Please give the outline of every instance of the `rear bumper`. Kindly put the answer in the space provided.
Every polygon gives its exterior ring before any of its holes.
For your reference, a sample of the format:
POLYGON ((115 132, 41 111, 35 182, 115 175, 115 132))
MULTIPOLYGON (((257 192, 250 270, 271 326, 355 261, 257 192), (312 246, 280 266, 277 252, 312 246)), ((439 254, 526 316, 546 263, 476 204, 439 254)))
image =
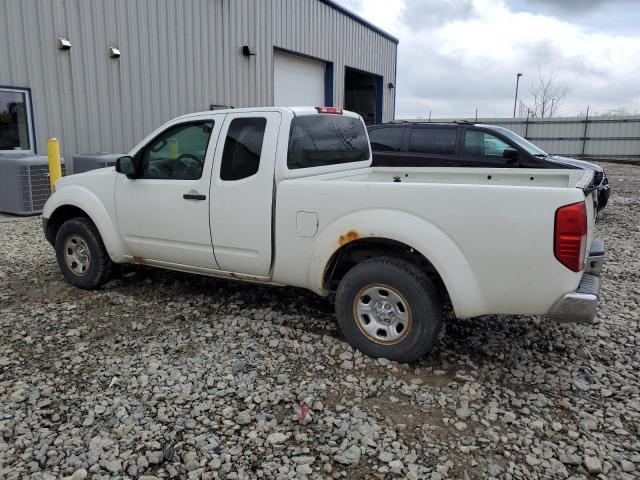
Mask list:
POLYGON ((577 323, 590 323, 595 319, 598 300, 601 286, 599 278, 592 274, 584 273, 577 290, 566 294, 556 302, 549 313, 550 317, 554 320, 564 323, 574 322, 577 323))
POLYGON ((577 290, 566 294, 557 301, 549 313, 552 319, 562 322, 590 323, 595 319, 597 306, 601 287, 601 283, 598 275, 601 273, 605 255, 605 246, 603 241, 593 239, 583 275, 577 290))

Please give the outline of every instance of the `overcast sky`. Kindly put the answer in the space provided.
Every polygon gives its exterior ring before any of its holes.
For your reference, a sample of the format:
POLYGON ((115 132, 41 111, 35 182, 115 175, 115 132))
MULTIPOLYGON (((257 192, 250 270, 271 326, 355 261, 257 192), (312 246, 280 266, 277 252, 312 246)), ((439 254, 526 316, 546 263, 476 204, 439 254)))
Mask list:
POLYGON ((512 116, 516 73, 523 72, 520 84, 519 97, 526 102, 530 101, 529 84, 537 76, 538 64, 546 73, 556 72, 558 80, 567 86, 568 91, 559 111, 559 115, 575 115, 585 111, 588 104, 592 113, 623 107, 628 111, 640 113, 640 0, 339 0, 341 4, 395 36, 399 38, 396 117, 426 116, 431 108, 433 117, 472 117, 477 106, 480 117, 512 116))

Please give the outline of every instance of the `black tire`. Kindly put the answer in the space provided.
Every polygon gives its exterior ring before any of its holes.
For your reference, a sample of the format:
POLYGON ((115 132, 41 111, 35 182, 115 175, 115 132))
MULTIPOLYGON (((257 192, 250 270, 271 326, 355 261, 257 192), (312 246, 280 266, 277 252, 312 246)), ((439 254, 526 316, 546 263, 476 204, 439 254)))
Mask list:
POLYGON ((113 264, 96 227, 90 219, 83 217, 77 217, 64 222, 57 231, 55 242, 55 249, 57 261, 62 272, 69 282, 75 286, 84 289, 95 289, 101 286, 109 280, 113 264), (83 252, 88 250, 88 255, 83 256, 88 259, 84 272, 80 272, 81 267, 72 260, 68 261, 68 257, 65 252, 65 244, 73 239, 83 247, 83 252))
MULTIPOLYGON (((336 294, 336 312, 338 323, 344 336, 351 345, 367 355, 376 358, 381 357, 400 362, 411 362, 419 359, 431 350, 437 340, 442 327, 440 299, 434 284, 426 274, 415 266, 405 261, 391 257, 378 257, 361 262, 348 271, 341 281, 336 294), (383 295, 386 290, 391 299, 389 303, 393 305, 394 299, 400 300, 396 305, 393 320, 399 322, 389 327, 392 335, 400 335, 396 340, 384 340, 379 334, 384 333, 385 328, 375 329, 379 324, 377 315, 370 311, 375 323, 366 323, 370 315, 361 313, 360 308, 372 308, 376 306, 365 292, 373 292, 373 295, 383 295), (404 320, 404 326, 400 330, 400 314, 404 320), (365 333, 366 328, 372 328, 376 333, 365 333)), ((376 297, 382 300, 384 305, 384 297, 376 297)))

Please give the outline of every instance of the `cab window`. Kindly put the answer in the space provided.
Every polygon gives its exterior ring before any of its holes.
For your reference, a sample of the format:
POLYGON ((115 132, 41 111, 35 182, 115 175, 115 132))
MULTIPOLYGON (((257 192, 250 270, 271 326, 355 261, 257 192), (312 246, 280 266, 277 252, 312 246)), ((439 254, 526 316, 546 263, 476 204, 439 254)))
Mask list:
POLYGON ((159 135, 146 146, 138 155, 141 160, 142 173, 140 178, 153 179, 196 180, 202 176, 207 149, 214 123, 212 120, 205 121, 191 122, 174 126, 159 135))
POLYGON ((255 118, 237 118, 232 120, 229 126, 223 152, 221 164, 220 178, 225 181, 235 181, 250 177, 256 174, 259 169, 262 147, 267 120, 263 117, 257 117, 255 118))

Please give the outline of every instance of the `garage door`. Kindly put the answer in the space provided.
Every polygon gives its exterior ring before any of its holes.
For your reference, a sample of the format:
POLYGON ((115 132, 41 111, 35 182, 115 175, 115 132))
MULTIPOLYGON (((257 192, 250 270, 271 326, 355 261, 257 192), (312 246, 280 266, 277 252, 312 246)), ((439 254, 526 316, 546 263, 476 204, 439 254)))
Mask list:
POLYGON ((325 63, 311 60, 306 58, 274 51, 274 106, 320 106, 325 104, 325 63))

